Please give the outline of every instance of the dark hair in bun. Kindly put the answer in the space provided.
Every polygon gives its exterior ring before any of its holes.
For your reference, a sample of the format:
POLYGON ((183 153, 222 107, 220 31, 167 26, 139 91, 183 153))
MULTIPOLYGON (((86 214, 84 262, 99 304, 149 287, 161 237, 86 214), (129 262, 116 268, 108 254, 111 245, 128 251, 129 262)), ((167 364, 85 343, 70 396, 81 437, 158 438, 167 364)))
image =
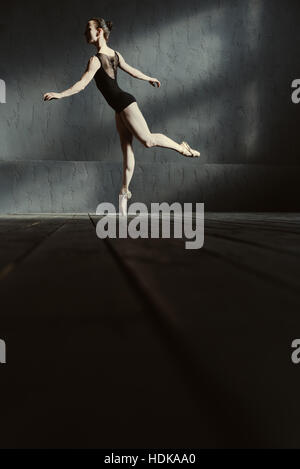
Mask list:
POLYGON ((109 30, 111 31, 113 26, 113 22, 111 21, 106 21, 106 24, 109 30))
POLYGON ((104 33, 104 37, 106 41, 108 41, 111 29, 112 29, 113 23, 112 21, 106 21, 105 19, 101 18, 90 18, 92 19, 88 21, 94 21, 96 25, 96 28, 100 28, 103 29, 104 33))

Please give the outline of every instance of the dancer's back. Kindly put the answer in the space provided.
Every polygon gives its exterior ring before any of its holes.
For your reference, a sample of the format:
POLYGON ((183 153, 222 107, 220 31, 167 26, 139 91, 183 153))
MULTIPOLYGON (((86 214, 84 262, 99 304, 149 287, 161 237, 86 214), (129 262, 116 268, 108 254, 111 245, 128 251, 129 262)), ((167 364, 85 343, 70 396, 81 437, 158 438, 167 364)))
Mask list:
POLYGON ((136 101, 135 97, 120 88, 117 82, 117 70, 119 63, 119 57, 117 52, 114 52, 114 56, 112 56, 98 52, 96 55, 100 62, 101 66, 94 76, 95 81, 98 88, 108 103, 116 112, 120 112, 131 103, 136 101))

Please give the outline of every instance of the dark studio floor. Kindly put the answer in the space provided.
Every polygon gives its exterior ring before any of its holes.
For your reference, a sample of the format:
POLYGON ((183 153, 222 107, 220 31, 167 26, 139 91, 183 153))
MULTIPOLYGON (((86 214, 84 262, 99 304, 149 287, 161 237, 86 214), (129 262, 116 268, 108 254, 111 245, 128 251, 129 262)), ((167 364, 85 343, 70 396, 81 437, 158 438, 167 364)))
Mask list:
POLYGON ((300 213, 205 213, 205 244, 200 250, 186 250, 182 239, 100 239, 96 236, 95 225, 99 217, 84 215, 21 215, 0 217, 0 292, 1 296, 0 337, 6 341, 8 363, 0 365, 1 398, 0 447, 5 448, 89 448, 229 448, 254 447, 275 448, 300 447, 300 365, 293 364, 291 342, 300 336, 300 292, 299 287, 300 259, 300 213))

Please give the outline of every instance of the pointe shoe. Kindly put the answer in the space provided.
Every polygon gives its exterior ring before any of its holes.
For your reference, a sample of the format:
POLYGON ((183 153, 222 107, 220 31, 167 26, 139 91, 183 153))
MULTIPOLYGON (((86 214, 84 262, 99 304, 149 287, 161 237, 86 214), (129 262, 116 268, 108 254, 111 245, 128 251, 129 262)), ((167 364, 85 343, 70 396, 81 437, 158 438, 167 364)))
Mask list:
POLYGON ((129 200, 132 196, 132 194, 130 190, 128 188, 127 190, 123 188, 122 187, 122 191, 121 189, 120 195, 127 196, 125 197, 129 200))
POLYGON ((200 152, 197 151, 192 149, 187 142, 183 141, 181 144, 183 150, 182 154, 185 156, 190 157, 198 157, 200 156, 200 152))
POLYGON ((131 198, 132 196, 132 195, 131 191, 124 189, 122 189, 120 194, 119 195, 119 212, 122 216, 126 216, 127 214, 127 200, 131 198))
POLYGON ((122 216, 126 216, 127 214, 127 199, 124 195, 120 194, 119 195, 119 214, 122 216))

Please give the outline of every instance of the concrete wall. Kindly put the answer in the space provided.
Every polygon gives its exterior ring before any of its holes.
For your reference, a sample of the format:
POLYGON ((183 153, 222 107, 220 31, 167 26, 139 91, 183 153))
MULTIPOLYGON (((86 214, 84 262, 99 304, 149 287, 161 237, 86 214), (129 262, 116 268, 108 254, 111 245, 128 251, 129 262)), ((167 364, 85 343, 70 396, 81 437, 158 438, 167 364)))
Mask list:
POLYGON ((163 85, 156 89, 144 81, 135 79, 119 69, 118 80, 120 87, 134 94, 151 130, 164 133, 178 142, 186 140, 203 154, 200 159, 185 158, 174 151, 162 148, 146 149, 135 139, 136 170, 131 185, 134 201, 197 201, 205 203, 205 208, 211 210, 298 210, 300 198, 299 179, 299 124, 300 106, 291 102, 291 82, 300 76, 298 63, 299 47, 298 23, 300 4, 295 0, 286 3, 276 0, 166 0, 160 3, 144 0, 89 2, 53 0, 53 2, 15 1, 1 6, 0 27, 0 78, 6 82, 6 103, 0 104, 0 213, 45 212, 79 212, 94 211, 98 203, 105 200, 116 203, 121 180, 122 156, 113 112, 92 81, 83 92, 64 99, 44 102, 41 96, 48 91, 62 91, 76 82, 84 71, 89 58, 96 53, 96 49, 86 43, 83 34, 87 20, 96 15, 114 21, 109 46, 122 53, 128 63, 149 75, 158 78, 163 85))

